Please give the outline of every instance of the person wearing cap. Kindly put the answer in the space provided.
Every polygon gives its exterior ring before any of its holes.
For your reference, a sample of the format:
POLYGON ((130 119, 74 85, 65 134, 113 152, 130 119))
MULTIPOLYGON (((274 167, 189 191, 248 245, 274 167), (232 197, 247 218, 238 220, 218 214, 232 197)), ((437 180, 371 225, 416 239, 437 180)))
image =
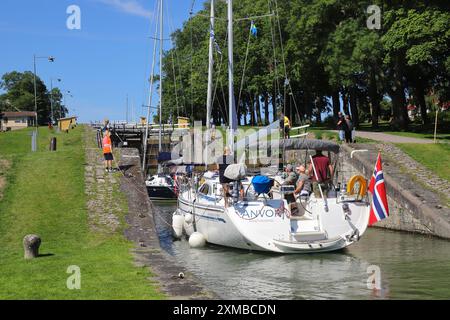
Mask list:
POLYGON ((103 153, 105 161, 105 171, 108 172, 113 172, 112 163, 113 159, 112 148, 112 143, 111 141, 109 128, 105 128, 103 137, 102 144, 103 153))
POLYGON ((294 194, 298 194, 301 196, 308 196, 311 192, 311 182, 310 178, 306 173, 306 169, 304 165, 299 165, 296 169, 298 176, 296 187, 294 194))
POLYGON ((294 168, 293 165, 289 164, 287 164, 285 168, 283 174, 282 172, 282 177, 283 179, 287 179, 290 173, 292 173, 294 168))
MULTIPOLYGON (((295 186, 296 184, 297 178, 297 174, 296 176, 295 172, 291 172, 287 173, 287 176, 283 183, 283 185, 290 185, 295 186)), ((289 204, 295 202, 295 197, 293 193, 287 193, 289 194, 285 194, 285 198, 289 204)))

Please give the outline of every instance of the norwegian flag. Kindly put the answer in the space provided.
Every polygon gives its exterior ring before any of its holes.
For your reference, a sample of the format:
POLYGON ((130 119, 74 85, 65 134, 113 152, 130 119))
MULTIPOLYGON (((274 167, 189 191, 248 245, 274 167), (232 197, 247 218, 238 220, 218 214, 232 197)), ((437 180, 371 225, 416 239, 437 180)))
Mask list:
POLYGON ((386 191, 382 169, 381 154, 379 153, 375 167, 374 172, 369 184, 369 190, 373 196, 370 212, 369 222, 369 226, 379 221, 388 217, 389 213, 386 191))

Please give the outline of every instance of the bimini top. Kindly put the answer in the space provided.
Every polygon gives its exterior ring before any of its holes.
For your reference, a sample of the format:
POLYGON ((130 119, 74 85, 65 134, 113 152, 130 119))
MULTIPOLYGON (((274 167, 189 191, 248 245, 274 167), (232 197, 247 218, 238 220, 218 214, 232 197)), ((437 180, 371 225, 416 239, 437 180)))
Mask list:
POLYGON ((340 148, 339 144, 328 140, 308 139, 281 139, 279 145, 279 147, 285 150, 314 150, 329 151, 335 153, 339 153, 340 148))

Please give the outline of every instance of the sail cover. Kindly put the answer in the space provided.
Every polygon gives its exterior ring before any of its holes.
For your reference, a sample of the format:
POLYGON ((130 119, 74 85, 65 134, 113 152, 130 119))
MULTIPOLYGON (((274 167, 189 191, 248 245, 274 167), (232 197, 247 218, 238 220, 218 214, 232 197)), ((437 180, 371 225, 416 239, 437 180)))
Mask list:
POLYGON ((338 153, 340 149, 340 145, 332 141, 313 139, 282 139, 279 143, 280 149, 289 150, 314 150, 329 151, 334 153, 338 153))

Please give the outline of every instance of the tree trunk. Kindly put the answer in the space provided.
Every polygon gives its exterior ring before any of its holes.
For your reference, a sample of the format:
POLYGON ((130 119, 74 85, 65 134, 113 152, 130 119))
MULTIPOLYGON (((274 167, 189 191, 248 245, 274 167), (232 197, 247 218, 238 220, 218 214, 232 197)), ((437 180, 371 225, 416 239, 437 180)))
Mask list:
POLYGON ((262 126, 261 108, 260 97, 258 93, 255 97, 256 102, 255 109, 256 107, 256 112, 257 124, 258 126, 262 126))
POLYGON ((339 91, 337 90, 332 93, 333 112, 333 115, 336 122, 338 118, 338 114, 340 111, 340 106, 339 91))
POLYGON ((357 103, 357 92, 356 88, 351 88, 350 95, 350 106, 352 118, 352 121, 355 128, 358 128, 359 124, 359 115, 357 103))
POLYGON ((255 118, 254 107, 255 109, 253 97, 250 93, 249 109, 250 113, 250 124, 251 126, 255 126, 255 118))
POLYGON ((394 82, 392 88, 388 91, 390 91, 390 95, 392 99, 393 111, 393 125, 407 131, 408 125, 408 117, 406 105, 406 100, 405 96, 404 87, 402 83, 402 78, 399 66, 397 64, 394 73, 394 82))
POLYGON ((269 113, 269 97, 267 93, 265 93, 264 96, 264 108, 265 120, 265 124, 266 126, 270 124, 269 113))
POLYGON ((350 114, 349 109, 349 100, 348 93, 349 92, 345 91, 342 93, 343 101, 343 112, 345 115, 349 115, 350 114))
POLYGON ((421 79, 418 79, 415 92, 417 100, 418 103, 420 107, 420 111, 422 120, 422 124, 426 125, 427 123, 428 125, 427 109, 426 105, 424 89, 421 79))
POLYGON ((377 91, 375 74, 372 72, 370 77, 369 90, 369 97, 371 104, 371 110, 372 128, 378 128, 379 124, 380 104, 380 96, 377 91))

